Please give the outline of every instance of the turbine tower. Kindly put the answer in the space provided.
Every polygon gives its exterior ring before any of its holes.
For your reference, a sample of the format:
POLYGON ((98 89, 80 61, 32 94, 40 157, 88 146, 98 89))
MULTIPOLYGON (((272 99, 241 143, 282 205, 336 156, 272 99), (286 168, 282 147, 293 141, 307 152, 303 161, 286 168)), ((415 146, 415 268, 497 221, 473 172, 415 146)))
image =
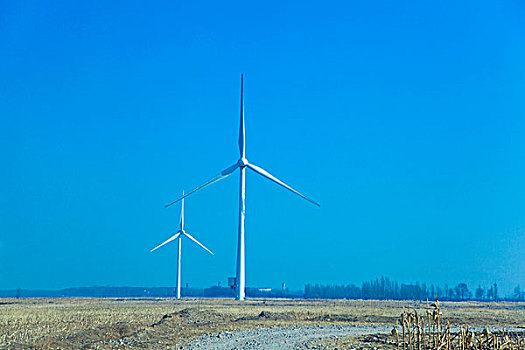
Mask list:
POLYGON ((248 162, 246 158, 245 145, 245 130, 244 115, 243 92, 243 76, 241 73, 241 94, 240 117, 239 145, 240 157, 238 161, 233 165, 224 170, 213 178, 172 202, 164 206, 169 208, 169 206, 207 186, 225 178, 231 174, 237 169, 240 169, 239 213, 238 247, 237 254, 236 289, 236 300, 244 300, 245 296, 245 204, 246 195, 245 190, 245 183, 246 167, 262 176, 272 181, 316 205, 320 206, 318 203, 302 194, 278 179, 260 167, 248 162))
MULTIPOLYGON (((149 251, 152 252, 166 244, 178 238, 178 246, 177 269, 176 297, 178 299, 182 298, 181 297, 181 255, 182 235, 187 237, 196 243, 211 254, 213 255, 215 254, 198 241, 191 235, 184 230, 184 199, 182 199, 181 213, 180 218, 180 228, 178 232, 167 240, 161 244, 149 251)), ((184 191, 183 194, 184 197, 184 191)))

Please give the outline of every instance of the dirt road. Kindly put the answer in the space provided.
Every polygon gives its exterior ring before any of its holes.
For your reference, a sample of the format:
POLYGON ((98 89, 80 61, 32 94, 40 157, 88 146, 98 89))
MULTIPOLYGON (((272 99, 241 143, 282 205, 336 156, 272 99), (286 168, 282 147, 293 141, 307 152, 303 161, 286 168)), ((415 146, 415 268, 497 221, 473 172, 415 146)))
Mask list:
POLYGON ((250 350, 264 349, 271 350, 306 349, 312 349, 310 342, 317 342, 329 338, 348 336, 384 333, 389 333, 393 327, 377 325, 353 326, 329 325, 331 326, 301 326, 287 327, 283 328, 279 327, 251 329, 229 333, 222 333, 209 335, 195 339, 189 346, 184 348, 195 350, 219 350, 226 349, 231 350, 235 349, 250 350))

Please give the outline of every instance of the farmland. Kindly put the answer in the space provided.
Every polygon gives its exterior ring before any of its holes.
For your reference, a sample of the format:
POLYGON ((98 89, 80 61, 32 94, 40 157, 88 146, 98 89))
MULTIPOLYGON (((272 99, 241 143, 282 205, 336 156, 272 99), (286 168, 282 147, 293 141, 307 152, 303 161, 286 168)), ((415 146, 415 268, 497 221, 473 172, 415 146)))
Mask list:
MULTIPOLYGON (((119 348, 146 349, 172 349, 193 346, 199 337, 221 337, 241 330, 258 330, 281 327, 337 327, 383 325, 390 328, 398 322, 399 317, 407 307, 424 312, 427 307, 427 302, 348 300, 250 300, 242 303, 229 299, 186 299, 178 300, 165 298, 135 299, 108 298, 104 299, 80 298, 62 299, 0 299, 0 349, 115 349, 119 348)), ((445 318, 454 326, 517 328, 525 326, 525 303, 443 302, 441 306, 445 318)), ((361 337, 319 339, 309 343, 308 347, 335 348, 366 348, 395 347, 390 336, 376 344, 369 343, 370 339, 361 337)))

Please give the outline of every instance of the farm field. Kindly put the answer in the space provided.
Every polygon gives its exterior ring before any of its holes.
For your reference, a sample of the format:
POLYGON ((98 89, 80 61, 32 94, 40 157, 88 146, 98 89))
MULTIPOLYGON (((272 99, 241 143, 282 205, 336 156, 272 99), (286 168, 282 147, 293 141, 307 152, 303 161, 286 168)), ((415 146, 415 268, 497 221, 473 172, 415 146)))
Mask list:
MULTIPOLYGON (((105 299, 72 298, 68 299, 0 299, 0 349, 181 349, 193 348, 220 349, 222 340, 226 341, 224 348, 232 348, 232 342, 240 340, 233 335, 238 334, 249 340, 236 348, 265 348, 248 342, 257 342, 258 337, 272 340, 287 332, 291 342, 296 341, 292 348, 355 349, 396 348, 389 330, 398 323, 399 316, 407 307, 424 312, 428 306, 426 302, 401 301, 325 300, 289 300, 281 299, 237 301, 229 299, 132 299, 110 298, 105 299), (379 333, 388 335, 370 336, 379 333), (199 342, 208 345, 200 347, 199 342)), ((454 326, 513 328, 518 329, 525 327, 525 303, 440 302, 444 318, 454 326)))

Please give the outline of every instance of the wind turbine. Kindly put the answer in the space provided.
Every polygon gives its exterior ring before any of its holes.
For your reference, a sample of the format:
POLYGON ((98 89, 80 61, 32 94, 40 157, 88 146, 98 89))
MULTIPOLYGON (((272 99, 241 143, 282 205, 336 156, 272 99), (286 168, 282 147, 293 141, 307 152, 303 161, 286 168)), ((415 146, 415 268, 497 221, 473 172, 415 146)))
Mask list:
POLYGON ((235 164, 229 167, 205 183, 201 185, 179 198, 164 207, 168 207, 186 197, 207 186, 225 178, 231 174, 237 169, 240 169, 239 213, 238 245, 237 256, 236 287, 236 300, 244 300, 245 296, 245 212, 245 200, 246 196, 245 189, 245 179, 246 167, 262 176, 272 181, 316 205, 320 206, 318 203, 295 190, 260 167, 248 162, 246 158, 245 145, 245 130, 244 115, 243 92, 243 76, 241 73, 241 92, 240 121, 239 142, 240 158, 235 164))
MULTIPOLYGON (((180 218, 180 228, 178 232, 167 240, 161 244, 149 251, 152 252, 166 244, 178 238, 178 247, 177 270, 176 298, 181 299, 181 252, 182 236, 186 236, 211 254, 213 255, 215 254, 198 241, 191 235, 184 230, 184 199, 182 199, 181 213, 180 218)), ((184 191, 183 194, 184 197, 184 191)))

